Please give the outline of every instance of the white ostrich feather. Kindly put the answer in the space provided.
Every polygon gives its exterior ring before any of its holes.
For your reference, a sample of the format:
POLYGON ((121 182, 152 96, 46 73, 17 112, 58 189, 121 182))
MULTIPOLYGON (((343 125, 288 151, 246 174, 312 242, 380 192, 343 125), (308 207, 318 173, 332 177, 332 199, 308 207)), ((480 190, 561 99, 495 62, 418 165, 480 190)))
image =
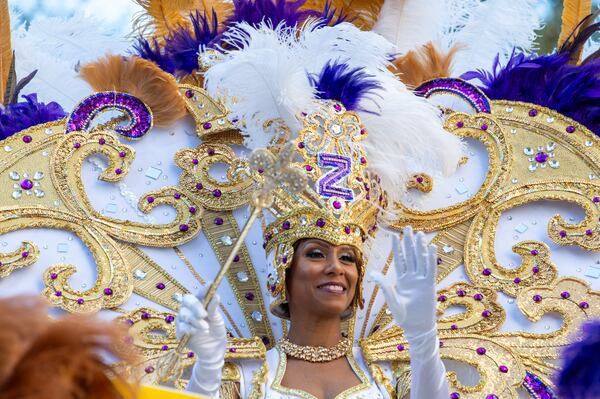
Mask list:
POLYGON ((445 4, 445 0, 386 0, 382 7, 379 18, 372 30, 381 35, 391 42, 396 46, 397 52, 401 54, 418 47, 430 41, 435 41, 438 37, 443 27, 445 4))
POLYGON ((536 31, 540 29, 542 25, 536 10, 536 0, 522 0, 518 1, 506 0, 489 0, 484 2, 480 2, 475 9, 471 11, 464 27, 447 38, 448 42, 461 44, 467 46, 457 54, 453 67, 453 75, 458 76, 467 71, 481 68, 490 69, 496 54, 500 53, 500 61, 503 65, 509 58, 513 48, 526 53, 534 51, 534 41, 536 37, 536 31))

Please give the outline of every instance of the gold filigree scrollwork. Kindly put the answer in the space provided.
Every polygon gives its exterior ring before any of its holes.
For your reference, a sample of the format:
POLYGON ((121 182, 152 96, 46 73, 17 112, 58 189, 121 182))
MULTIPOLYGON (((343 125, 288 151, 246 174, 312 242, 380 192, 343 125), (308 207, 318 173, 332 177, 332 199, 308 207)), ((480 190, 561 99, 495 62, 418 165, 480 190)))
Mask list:
POLYGON ((494 288, 515 297, 520 290, 533 286, 542 286, 551 284, 557 276, 556 266, 550 261, 549 250, 546 244, 536 241, 524 241, 517 243, 512 250, 523 258, 521 265, 513 269, 503 267, 496 261, 494 244, 496 235, 496 230, 501 214, 505 211, 515 207, 539 200, 555 200, 571 202, 583 208, 586 213, 585 219, 580 223, 568 226, 559 215, 554 216, 549 223, 549 234, 559 243, 578 243, 582 245, 589 245, 600 236, 596 226, 592 232, 592 238, 585 238, 580 235, 571 238, 564 228, 570 231, 578 231, 587 226, 596 225, 600 214, 594 197, 590 198, 590 193, 600 192, 600 186, 592 182, 556 181, 558 182, 535 183, 508 191, 491 200, 492 203, 487 210, 476 216, 469 231, 465 245, 465 269, 470 279, 477 285, 494 288))
POLYGON ((592 290, 584 281, 571 277, 560 278, 556 283, 544 286, 531 287, 521 291, 517 298, 519 309, 533 322, 539 321, 546 313, 558 313, 564 321, 559 329, 548 333, 506 332, 500 332, 490 335, 495 341, 510 347, 523 356, 527 356, 538 359, 543 358, 556 359, 559 355, 560 349, 571 342, 574 337, 572 333, 578 329, 580 324, 589 318, 596 318, 600 316, 600 294, 592 290))
POLYGON ((189 192, 195 200, 207 209, 216 210, 232 210, 240 207, 248 203, 254 190, 254 181, 247 161, 238 158, 229 146, 220 144, 201 144, 195 149, 185 149, 178 152, 175 160, 177 164, 183 171, 180 180, 180 187, 189 192), (218 164, 226 165, 226 181, 221 181, 210 175, 211 168, 218 164))
POLYGON ((228 118, 229 112, 223 104, 209 96, 207 92, 201 88, 193 85, 185 84, 180 84, 179 89, 180 93, 184 100, 189 113, 193 116, 196 124, 196 135, 205 142, 211 142, 225 144, 242 144, 244 139, 240 132, 228 118))
POLYGON ((17 250, 7 253, 0 253, 0 278, 4 278, 10 275, 15 270, 29 266, 36 262, 39 257, 39 248, 33 243, 28 241, 24 241, 17 250))
POLYGON ((456 283, 451 286, 443 290, 438 291, 438 316, 442 316, 447 309, 452 306, 460 306, 465 308, 465 311, 454 315, 440 317, 438 320, 438 329, 441 337, 469 334, 479 334, 498 330, 504 321, 506 316, 503 308, 497 301, 497 296, 495 292, 489 289, 477 287, 464 283, 456 283))
POLYGON ((163 247, 182 244, 192 239, 200 230, 201 208, 183 191, 168 186, 156 192, 146 194, 140 200, 139 209, 147 213, 159 205, 169 205, 176 209, 175 221, 164 225, 153 225, 121 220, 107 217, 96 211, 91 204, 86 194, 80 174, 84 160, 92 154, 101 154, 107 157, 109 164, 106 170, 102 172, 99 179, 110 182, 119 181, 127 172, 133 158, 133 150, 129 147, 121 144, 115 136, 107 132, 103 132, 86 135, 77 132, 68 134, 58 143, 51 160, 51 175, 55 186, 63 202, 70 211, 82 215, 92 224, 109 233, 112 237, 138 245, 163 247))
POLYGON ((488 205, 486 200, 497 193, 507 178, 511 167, 512 159, 511 149, 506 139, 501 125, 492 117, 488 114, 469 115, 461 113, 452 114, 445 122, 445 129, 460 137, 473 138, 482 142, 485 146, 489 155, 489 161, 487 175, 479 191, 468 200, 446 208, 429 211, 421 211, 409 208, 398 202, 394 211, 397 215, 397 221, 392 225, 395 229, 400 229, 407 225, 412 225, 415 229, 429 232, 447 228, 468 220, 485 209, 488 205))

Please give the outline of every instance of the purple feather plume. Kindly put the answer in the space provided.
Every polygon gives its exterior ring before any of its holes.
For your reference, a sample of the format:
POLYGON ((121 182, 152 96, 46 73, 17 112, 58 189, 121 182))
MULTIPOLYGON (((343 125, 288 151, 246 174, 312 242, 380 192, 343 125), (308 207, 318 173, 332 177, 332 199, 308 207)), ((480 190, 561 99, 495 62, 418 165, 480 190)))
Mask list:
POLYGON ((596 320, 585 324, 582 329, 583 337, 580 342, 576 342, 568 346, 562 353, 563 363, 563 367, 557 378, 556 383, 558 391, 558 397, 562 398, 577 399, 583 399, 600 398, 600 369, 598 366, 598 360, 600 357, 600 320, 596 320))
POLYGON ((31 94, 22 96, 26 101, 11 104, 4 108, 0 106, 0 141, 18 132, 33 126, 40 124, 57 120, 65 117, 66 114, 61 106, 57 102, 52 102, 45 104, 37 101, 37 94, 31 94))
POLYGON ((189 74, 198 68, 198 54, 206 47, 211 47, 211 44, 218 35, 218 23, 216 11, 212 10, 212 20, 209 20, 206 14, 202 14, 198 11, 194 14, 190 15, 192 29, 191 31, 186 27, 180 26, 173 30, 170 35, 166 38, 165 47, 166 55, 174 65, 177 70, 189 74))
POLYGON ((322 70, 319 75, 312 75, 309 77, 317 92, 317 96, 322 99, 327 99, 339 101, 349 110, 360 110, 359 104, 362 99, 367 98, 382 87, 375 77, 365 72, 363 68, 350 69, 349 65, 341 63, 337 62, 329 62, 322 70))
POLYGON ((153 62, 159 66, 163 70, 171 74, 174 74, 176 69, 173 61, 160 46, 155 37, 151 42, 141 37, 133 45, 134 54, 140 57, 153 62))
POLYGON ((349 15, 342 10, 337 10, 328 0, 325 4, 320 16, 320 20, 317 25, 317 28, 328 26, 334 26, 344 22, 352 22, 355 18, 349 18, 349 15))
POLYGON ((582 65, 574 65, 569 63, 571 59, 569 53, 556 54, 537 57, 513 53, 506 66, 501 67, 497 56, 490 72, 481 70, 468 72, 461 76, 465 80, 478 79, 484 84, 481 88, 490 99, 499 99, 528 102, 548 107, 581 123, 600 136, 600 59, 590 61, 582 65))
POLYGON ((226 21, 226 26, 231 26, 241 22, 245 22, 251 25, 256 26, 264 21, 269 23, 275 27, 282 23, 288 27, 298 26, 309 17, 321 17, 323 13, 312 10, 299 10, 306 2, 306 0, 294 0, 290 1, 282 0, 233 0, 234 6, 234 12, 226 21))

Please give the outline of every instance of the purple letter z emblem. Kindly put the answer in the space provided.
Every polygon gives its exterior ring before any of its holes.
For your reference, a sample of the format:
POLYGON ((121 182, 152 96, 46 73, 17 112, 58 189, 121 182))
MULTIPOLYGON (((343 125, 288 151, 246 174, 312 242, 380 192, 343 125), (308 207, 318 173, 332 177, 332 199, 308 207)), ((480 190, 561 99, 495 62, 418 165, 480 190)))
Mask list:
POLYGON ((319 153, 318 156, 318 164, 321 168, 326 167, 333 167, 334 169, 321 177, 318 183, 318 191, 321 196, 330 197, 336 196, 349 201, 353 200, 353 191, 347 188, 336 186, 339 183, 351 172, 351 158, 335 154, 319 153))

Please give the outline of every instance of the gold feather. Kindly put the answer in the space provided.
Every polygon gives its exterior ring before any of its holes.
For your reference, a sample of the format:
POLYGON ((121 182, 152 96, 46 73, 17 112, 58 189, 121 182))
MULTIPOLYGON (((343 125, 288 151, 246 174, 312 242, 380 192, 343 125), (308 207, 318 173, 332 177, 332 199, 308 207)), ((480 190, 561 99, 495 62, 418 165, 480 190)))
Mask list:
POLYGON ((327 1, 338 13, 347 14, 350 20, 358 27, 363 30, 371 30, 379 17, 380 12, 384 2, 384 0, 308 0, 303 7, 304 9, 323 10, 327 1))
POLYGON ((116 91, 129 93, 147 104, 154 116, 157 126, 168 126, 187 114, 185 103, 179 93, 179 87, 174 77, 168 73, 163 71, 153 62, 134 56, 126 58, 119 55, 108 55, 103 58, 85 65, 80 69, 80 76, 96 91, 116 91))
POLYGON ((397 75, 404 84, 411 88, 414 88, 427 81, 435 78, 450 77, 452 64, 455 54, 462 48, 456 44, 445 53, 443 53, 435 47, 435 45, 430 42, 415 50, 412 50, 398 58, 393 63, 394 66, 390 70, 397 75))
POLYGON ((11 43, 11 34, 10 19, 8 5, 8 0, 0 0, 0 104, 3 104, 8 80, 12 63, 13 55, 11 43))
POLYGON ((563 3, 562 24, 561 31, 558 41, 558 47, 561 47, 582 20, 591 13, 592 0, 564 0, 563 3))
POLYGON ((229 16, 233 9, 233 4, 215 0, 137 0, 133 0, 144 9, 134 15, 133 24, 133 29, 134 33, 148 37, 152 36, 159 38, 167 36, 171 31, 180 25, 185 26, 189 26, 189 14, 197 10, 201 13, 205 13, 211 21, 213 8, 216 13, 218 21, 223 22, 229 16))

